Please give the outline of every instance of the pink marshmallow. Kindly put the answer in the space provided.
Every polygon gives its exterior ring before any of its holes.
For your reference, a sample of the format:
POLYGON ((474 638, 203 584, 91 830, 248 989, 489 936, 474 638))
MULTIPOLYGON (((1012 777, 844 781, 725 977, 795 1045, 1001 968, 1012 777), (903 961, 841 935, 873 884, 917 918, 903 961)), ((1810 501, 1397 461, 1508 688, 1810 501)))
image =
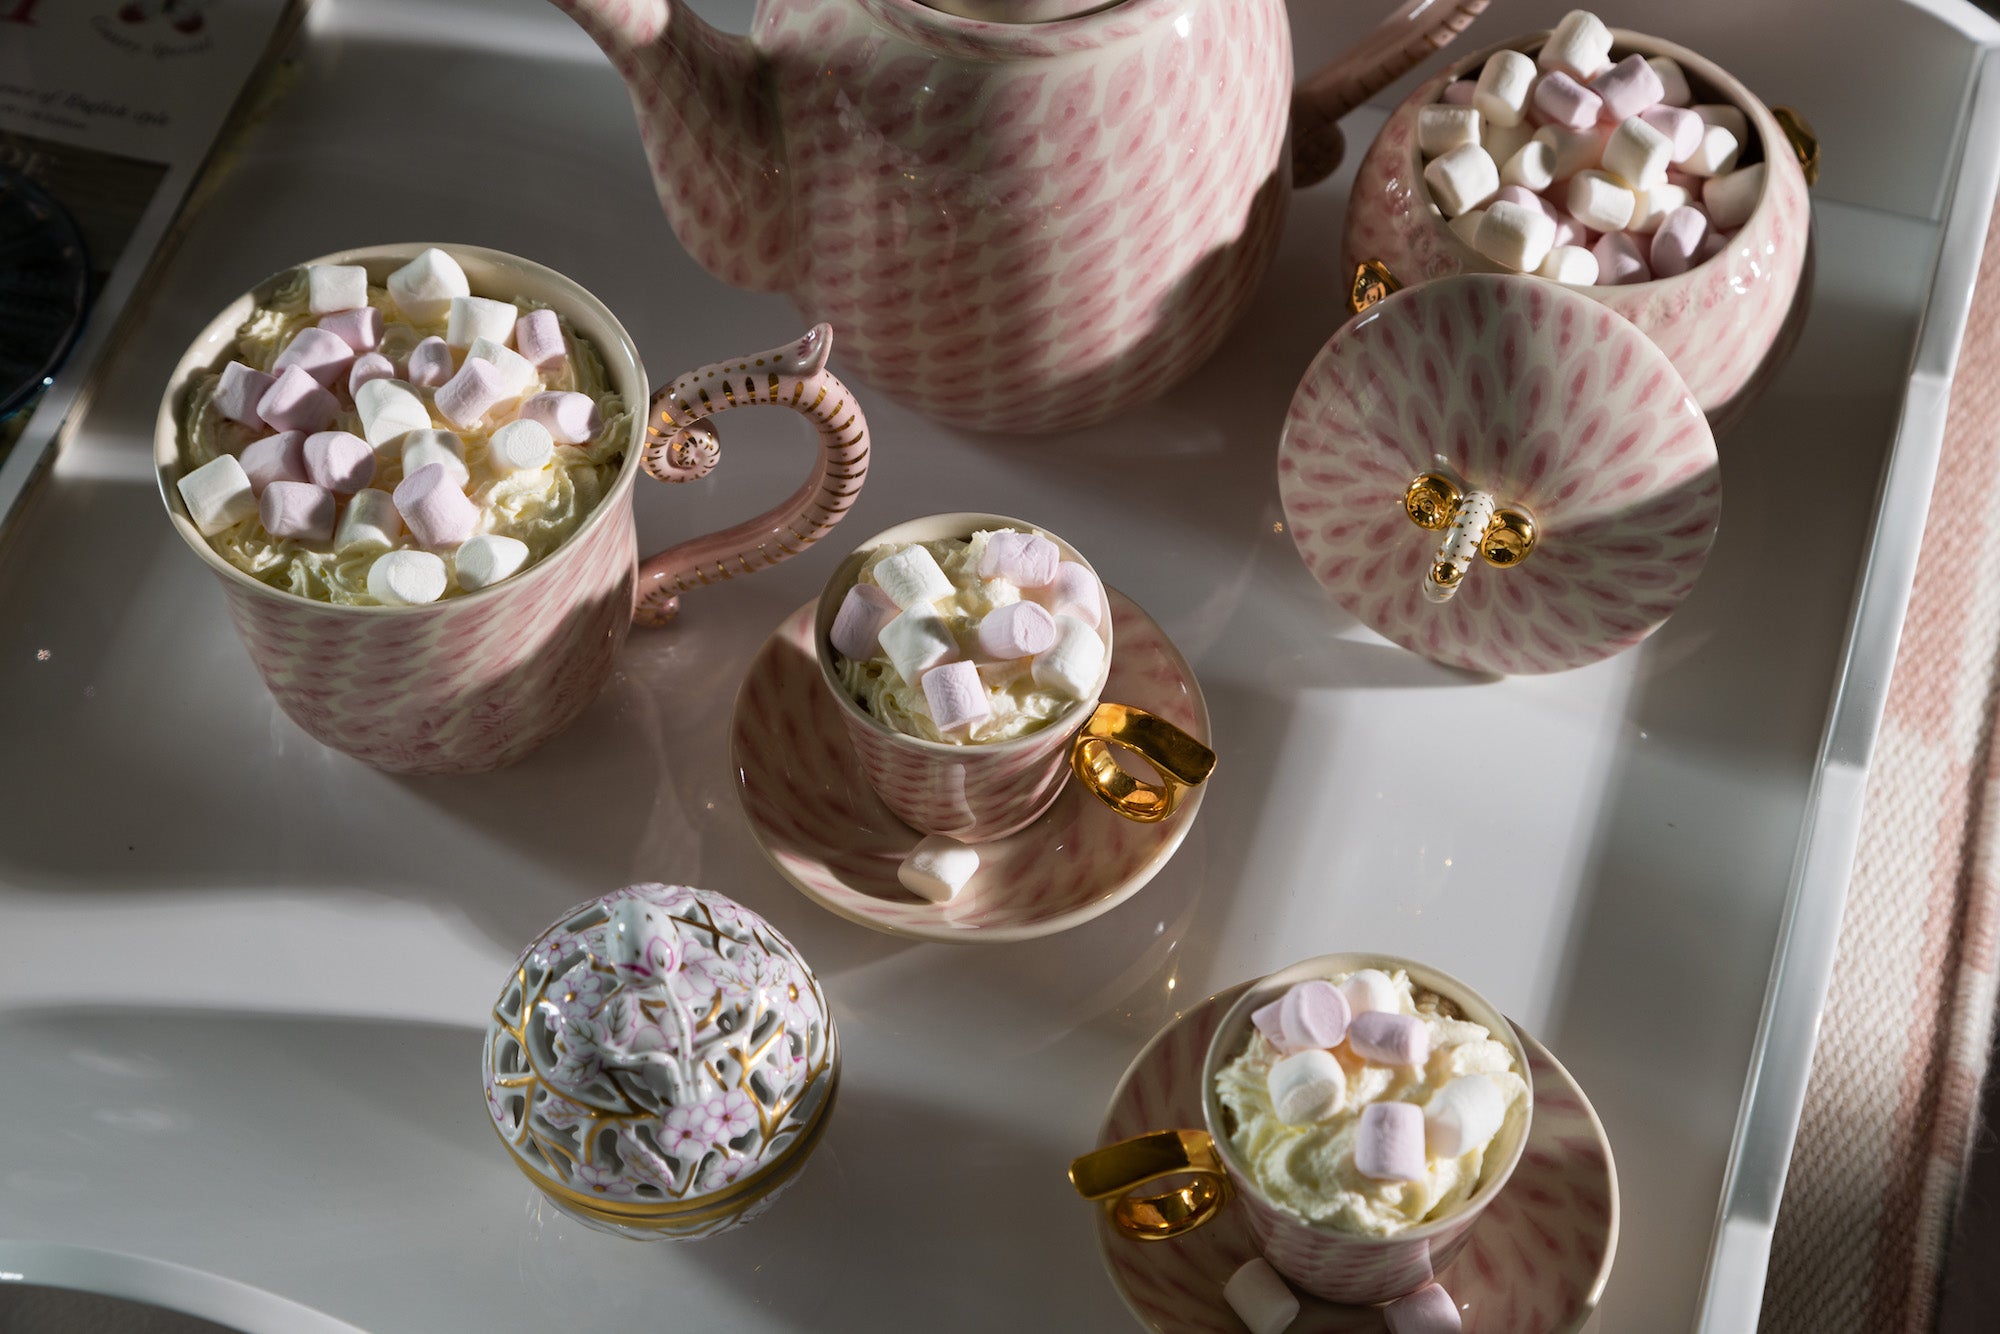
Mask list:
POLYGON ((1566 212, 1556 208, 1555 213, 1556 230, 1552 246, 1576 246, 1588 248, 1595 244, 1598 234, 1586 227, 1566 212))
POLYGON ((284 369, 257 403, 257 412, 268 425, 278 430, 301 430, 309 433, 324 429, 339 410, 338 401, 305 370, 295 365, 284 369))
POLYGON ((922 687, 933 722, 940 732, 948 733, 966 728, 990 716, 990 702, 975 664, 963 660, 934 667, 922 674, 922 687))
POLYGON ((902 610, 890 597, 874 584, 856 584, 847 591, 828 634, 836 652, 851 660, 863 661, 878 655, 880 630, 902 610))
POLYGON ((1295 985, 1280 998, 1279 1021, 1292 1050, 1329 1049, 1339 1044, 1347 1034, 1352 1017, 1346 999, 1330 981, 1315 979, 1295 985))
POLYGON ((1371 1010, 1354 1016, 1346 1036, 1349 1047, 1357 1055, 1376 1064, 1403 1066, 1421 1065, 1428 1059, 1430 1048, 1429 1033, 1423 1022, 1415 1017, 1389 1011, 1371 1010))
POLYGON ((255 429, 263 429, 267 424, 258 412, 257 405, 275 382, 275 377, 232 360, 221 373, 212 392, 212 401, 219 412, 228 419, 255 429))
POLYGON ((357 356, 349 373, 348 388, 350 400, 354 397, 362 385, 372 380, 397 378, 397 372, 393 362, 380 353, 370 352, 357 356))
POLYGON ((265 487, 259 501, 260 519, 265 529, 274 537, 326 543, 332 538, 336 515, 336 499, 332 492, 308 482, 275 480, 265 487))
POLYGON ((595 402, 586 395, 574 392, 545 392, 532 395, 521 404, 519 418, 538 421, 547 428, 558 443, 579 444, 589 441, 599 430, 601 423, 595 402))
POLYGON ((411 351, 407 359, 408 374, 407 382, 415 386, 436 388, 445 384, 455 374, 450 348, 442 337, 433 336, 421 340, 411 351))
POLYGON ((282 432, 256 440, 243 448, 238 458, 254 492, 261 494, 268 485, 279 480, 299 482, 308 480, 303 451, 304 432, 295 430, 282 432))
POLYGON ((1581 130, 1597 123, 1602 106, 1602 98, 1559 69, 1544 75, 1537 84, 1533 96, 1533 105, 1546 122, 1574 130, 1581 130))
POLYGON ((1000 529, 990 534, 979 564, 980 578, 1003 578, 1023 589, 1042 588, 1052 583, 1062 559, 1060 547, 1042 535, 1000 529))
POLYGON ((373 352, 380 344, 384 329, 384 321, 380 309, 364 306, 327 315, 320 319, 317 327, 338 336, 356 354, 373 352))
POLYGON ((560 359, 567 353, 558 318, 553 310, 541 309, 520 316, 515 324, 514 339, 516 351, 540 371, 560 359))
POLYGON ((1281 1016, 1283 998, 1281 997, 1255 1009, 1250 1016, 1253 1025, 1271 1046, 1289 1055, 1288 1041, 1283 1026, 1281 1016))
MULTIPOLYGON (((1639 113, 1640 118, 1665 135, 1670 143, 1670 163, 1685 162, 1700 146, 1705 123, 1697 113, 1687 109, 1667 106, 1652 106, 1639 113)), ((1671 182, 1673 174, 1670 169, 1669 178, 1671 182)))
POLYGON ((470 358, 456 375, 436 390, 434 402, 438 412, 461 429, 468 429, 477 425, 491 408, 507 396, 502 374, 490 361, 470 358))
POLYGON ((394 505, 410 532, 422 546, 433 549, 455 547, 471 536, 479 517, 479 511, 465 495, 442 463, 431 463, 420 468, 397 485, 392 497, 394 505))
POLYGON ((1714 257, 1725 249, 1734 233, 1711 228, 1704 236, 1695 256, 1696 264, 1703 263, 1714 257))
POLYGON ((1591 248, 1599 266, 1598 285, 1621 285, 1651 281, 1652 276, 1647 259, 1632 236, 1624 232, 1605 233, 1591 248))
POLYGON ((1463 1327, 1461 1312, 1446 1290, 1434 1282, 1383 1307, 1381 1313, 1390 1334, 1461 1334, 1463 1327))
POLYGON ((1603 102, 1600 118, 1613 126, 1658 104, 1666 91, 1661 78, 1643 56, 1633 54, 1626 57, 1593 79, 1590 86, 1603 102))
POLYGON ((1047 610, 1032 602, 1019 602, 997 608, 987 614, 978 625, 977 637, 980 650, 992 659, 1009 660, 1034 656, 1054 646, 1057 636, 1055 620, 1047 610))
POLYGON ((1470 106, 1474 104, 1477 82, 1472 79, 1460 79, 1448 83, 1441 94, 1440 102, 1447 105, 1470 106))
POLYGON ((350 495, 366 487, 374 477, 376 461, 373 449, 364 439, 344 431, 327 431, 313 434, 305 439, 303 447, 304 461, 308 476, 314 484, 339 495, 350 495))
POLYGON ((1672 277, 1685 272, 1695 263, 1700 245, 1710 229, 1708 218, 1701 209, 1687 205, 1675 209, 1662 220, 1652 238, 1649 255, 1650 268, 1656 277, 1672 277))
POLYGON ((297 366, 306 371, 321 387, 329 387, 338 379, 345 378, 356 352, 335 333, 316 327, 308 327, 298 331, 273 363, 273 373, 281 373, 290 366, 297 366))
POLYGON ((1068 615, 1084 622, 1094 629, 1099 628, 1102 619, 1101 586, 1095 575, 1081 563, 1066 560, 1059 563, 1053 582, 1043 588, 1032 590, 1028 597, 1049 610, 1052 615, 1068 615))
POLYGON ((1511 184, 1502 186, 1494 195, 1488 206, 1494 202, 1511 202, 1540 212, 1554 220, 1559 212, 1554 205, 1541 195, 1524 186, 1511 184))
POLYGON ((1373 1103, 1363 1108, 1356 1128, 1353 1149, 1355 1169, 1363 1175, 1378 1180, 1416 1181, 1424 1177, 1426 1164, 1424 1120, 1422 1110, 1413 1103, 1392 1101, 1373 1103))

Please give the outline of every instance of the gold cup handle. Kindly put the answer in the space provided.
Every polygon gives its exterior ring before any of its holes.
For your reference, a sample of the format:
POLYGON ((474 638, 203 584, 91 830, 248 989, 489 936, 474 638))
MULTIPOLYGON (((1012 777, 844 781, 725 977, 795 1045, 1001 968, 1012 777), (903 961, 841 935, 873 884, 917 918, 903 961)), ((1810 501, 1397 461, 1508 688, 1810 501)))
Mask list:
POLYGON ((1190 1129, 1151 1132, 1111 1144, 1076 1158, 1069 1168, 1070 1183, 1084 1198, 1107 1202, 1113 1224, 1124 1234, 1141 1241, 1163 1240, 1189 1232, 1212 1219, 1228 1199, 1228 1179, 1211 1138, 1205 1131, 1190 1129), (1164 1177, 1189 1177, 1184 1184, 1152 1195, 1137 1195, 1138 1189, 1164 1177))
POLYGON ((1074 773, 1091 792, 1122 817, 1145 823, 1161 822, 1173 814, 1185 789, 1204 783, 1217 763, 1214 751, 1167 720, 1136 707, 1112 703, 1100 703, 1072 742, 1070 761, 1074 773), (1144 759, 1158 774, 1160 782, 1147 782, 1126 771, 1117 761, 1113 747, 1125 749, 1144 759))

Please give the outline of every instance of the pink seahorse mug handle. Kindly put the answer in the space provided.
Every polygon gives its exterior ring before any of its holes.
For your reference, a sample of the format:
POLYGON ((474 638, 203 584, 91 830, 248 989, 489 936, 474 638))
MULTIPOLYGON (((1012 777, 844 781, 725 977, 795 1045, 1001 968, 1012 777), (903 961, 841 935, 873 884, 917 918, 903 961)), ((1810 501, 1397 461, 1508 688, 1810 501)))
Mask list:
POLYGON ((642 465, 655 479, 685 483, 707 476, 720 459, 720 443, 708 421, 720 412, 749 405, 775 405, 795 410, 814 424, 819 438, 812 473, 795 493, 765 513, 722 530, 675 545, 641 563, 634 604, 634 623, 661 626, 675 617, 680 592, 769 567, 798 554, 831 530, 852 506, 866 477, 869 449, 866 419, 854 395, 824 367, 831 351, 832 329, 822 322, 794 342, 772 350, 708 365, 683 375, 653 395, 642 465))
POLYGON ((1337 122, 1357 105, 1448 44, 1487 7, 1488 0, 1399 0, 1398 8, 1360 40, 1295 87, 1291 104, 1293 186, 1308 187, 1331 175, 1341 160, 1345 144, 1337 122))

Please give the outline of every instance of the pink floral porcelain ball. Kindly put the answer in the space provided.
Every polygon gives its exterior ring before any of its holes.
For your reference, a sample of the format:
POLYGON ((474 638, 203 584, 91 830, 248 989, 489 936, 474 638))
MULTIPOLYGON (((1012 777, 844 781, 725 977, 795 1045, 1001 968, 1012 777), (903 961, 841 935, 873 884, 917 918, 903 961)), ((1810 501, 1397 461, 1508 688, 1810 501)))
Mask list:
POLYGON ((519 958, 490 1016, 484 1054, 484 1089, 493 1124, 521 1170, 557 1207, 593 1228, 639 1239, 689 1239, 723 1232, 760 1214, 794 1178, 823 1134, 838 1086, 838 1038, 821 989, 798 952, 765 919, 720 894, 684 886, 639 883, 579 906, 542 934, 519 958))

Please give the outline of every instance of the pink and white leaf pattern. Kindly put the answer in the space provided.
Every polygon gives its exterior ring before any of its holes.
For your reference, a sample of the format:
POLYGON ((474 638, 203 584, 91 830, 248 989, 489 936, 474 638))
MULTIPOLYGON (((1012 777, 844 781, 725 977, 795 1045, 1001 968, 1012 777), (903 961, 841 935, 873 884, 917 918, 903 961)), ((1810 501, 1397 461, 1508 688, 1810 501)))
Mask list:
POLYGON ((1525 675, 1575 668, 1629 648, 1657 629, 1689 593, 1706 560, 1720 516, 1721 480, 1713 437, 1702 413, 1664 356, 1633 324, 1585 297, 1533 276, 1469 275, 1402 290, 1336 331, 1303 377, 1287 415, 1278 460, 1280 492, 1293 539, 1311 572, 1351 614, 1388 638, 1430 659, 1473 670, 1525 675), (1486 491, 1534 516, 1539 544, 1524 562, 1506 570, 1475 563, 1456 596, 1442 605, 1425 600, 1420 586, 1441 536, 1413 525, 1402 510, 1408 484, 1443 461, 1469 490, 1486 491))
MULTIPOLYGON (((1047 935, 1095 918, 1137 892, 1175 852, 1196 815, 1203 789, 1187 791, 1176 814, 1157 824, 1138 824, 1116 815, 1076 783, 1066 783, 1044 814, 1019 834, 979 844, 981 869, 950 903, 926 903, 901 887, 896 870, 920 836, 895 817, 870 786, 847 729, 845 712, 829 693, 815 659, 812 604, 789 617, 752 660, 737 698, 730 742, 741 800, 755 838, 781 874, 820 906, 875 930, 921 938, 990 943, 1047 935)), ((1190 668, 1156 623, 1126 597, 1107 587, 1116 648, 1103 697, 1153 711, 1206 743, 1210 736, 1207 709, 1190 668)), ((1052 735, 1052 744, 1067 746, 1068 732, 1052 735)))
MULTIPOLYGON (((1459 1237, 1450 1254, 1433 1238, 1429 1265, 1415 1266, 1406 1258, 1394 1261, 1410 1269, 1415 1285, 1427 1280, 1416 1269, 1430 1267, 1461 1309, 1466 1334, 1574 1334, 1590 1319, 1609 1277, 1616 1248, 1619 1206, 1615 1167, 1608 1138, 1579 1086, 1539 1042, 1516 1027, 1529 1059, 1536 1099, 1528 1143, 1508 1184, 1459 1237)), ((1144 1327, 1166 1334, 1240 1334, 1242 1326, 1221 1295, 1224 1283, 1243 1263, 1259 1254, 1248 1198, 1238 1189, 1215 1219, 1193 1232, 1172 1240, 1140 1243, 1123 1236, 1102 1213, 1097 1231, 1106 1268, 1125 1303, 1144 1327)), ((1114 1093, 1098 1138, 1100 1145, 1154 1130, 1202 1125, 1201 1073, 1212 1032, 1248 983, 1205 1000, 1161 1030, 1133 1062, 1114 1093)), ((1289 1334, 1374 1334, 1385 1329, 1378 1307, 1340 1305, 1300 1292, 1302 1311, 1289 1334)), ((1302 1258, 1266 1254, 1276 1267, 1299 1270, 1302 1258)))

